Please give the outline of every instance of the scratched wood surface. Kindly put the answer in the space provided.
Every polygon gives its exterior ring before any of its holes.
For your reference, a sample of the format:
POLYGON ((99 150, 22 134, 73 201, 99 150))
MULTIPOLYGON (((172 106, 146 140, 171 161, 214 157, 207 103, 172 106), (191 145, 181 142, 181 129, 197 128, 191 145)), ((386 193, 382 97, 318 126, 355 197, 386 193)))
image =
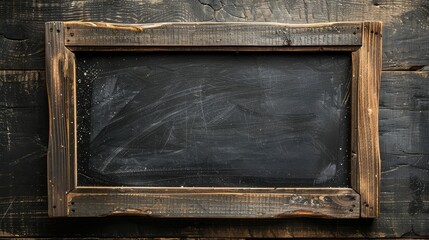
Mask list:
POLYGON ((357 1, 289 1, 285 2, 267 1, 179 1, 139 1, 131 0, 116 2, 98 0, 61 2, 55 1, 15 1, 3 1, 0 5, 0 70, 0 112, 0 231, 2 236, 86 237, 161 237, 301 237, 305 236, 326 237, 429 237, 429 180, 428 173, 429 117, 428 102, 429 96, 428 49, 428 2, 424 0, 416 1, 403 0, 357 1), (160 220, 129 217, 66 219, 47 219, 47 193, 46 156, 48 137, 48 114, 44 67, 44 21, 77 20, 132 23, 178 21, 277 21, 291 23, 375 20, 383 21, 383 72, 381 84, 379 133, 382 164, 380 206, 380 218, 373 221, 356 220, 287 219, 255 221, 251 220, 160 220))
POLYGON ((380 159, 378 131, 378 109, 381 73, 381 40, 382 30, 380 22, 363 23, 363 47, 357 51, 360 53, 358 60, 361 67, 358 68, 360 78, 356 82, 357 91, 356 96, 358 102, 357 107, 357 122, 356 127, 358 136, 356 145, 357 149, 356 153, 357 157, 356 161, 358 170, 356 171, 357 179, 355 188, 361 193, 361 217, 378 216, 379 211, 380 159))
POLYGON ((360 197, 355 191, 349 188, 331 188, 325 191, 320 189, 281 189, 271 190, 269 194, 263 191, 259 193, 257 191, 247 194, 242 194, 247 191, 221 190, 210 190, 202 191, 192 190, 155 192, 151 193, 135 190, 132 194, 126 193, 121 193, 116 190, 103 191, 103 189, 95 193, 88 191, 84 194, 77 192, 70 193, 67 198, 70 203, 70 216, 78 217, 93 216, 133 215, 146 217, 183 218, 201 217, 210 218, 233 218, 240 219, 305 217, 332 218, 359 218, 360 214, 359 209, 360 197), (107 202, 116 204, 103 204, 107 202), (225 205, 221 202, 229 203, 225 205))
POLYGON ((187 23, 165 23, 135 24, 131 25, 127 24, 66 22, 65 45, 69 47, 74 46, 133 46, 137 45, 150 46, 257 46, 324 46, 334 46, 338 45, 351 46, 359 46, 361 43, 361 32, 359 31, 360 23, 335 23, 309 24, 305 26, 299 25, 293 25, 278 23, 259 23, 255 22, 247 23, 228 23, 228 26, 215 22, 204 22, 203 24, 187 23), (224 31, 229 32, 230 36, 225 36, 224 31))
POLYGON ((67 60, 74 57, 70 51, 64 47, 63 23, 53 23, 46 26, 46 40, 47 57, 46 59, 47 65, 51 66, 46 72, 46 77, 54 79, 47 86, 47 92, 49 97, 54 104, 50 105, 50 116, 49 124, 60 131, 49 131, 49 147, 47 153, 48 157, 58 159, 54 164, 51 162, 47 164, 48 178, 47 176, 49 196, 53 197, 49 204, 49 214, 64 213, 66 208, 66 194, 71 188, 69 183, 71 168, 69 164, 69 158, 72 147, 73 137, 70 136, 71 132, 64 119, 70 119, 70 113, 73 107, 68 99, 71 92, 70 88, 74 75, 75 68, 72 61, 67 60))

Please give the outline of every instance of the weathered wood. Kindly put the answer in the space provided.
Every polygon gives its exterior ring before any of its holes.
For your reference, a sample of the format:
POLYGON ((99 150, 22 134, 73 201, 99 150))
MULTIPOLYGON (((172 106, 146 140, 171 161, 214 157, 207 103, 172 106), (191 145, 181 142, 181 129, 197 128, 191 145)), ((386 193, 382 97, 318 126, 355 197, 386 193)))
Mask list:
POLYGON ((194 189, 195 193, 135 193, 131 194, 121 193, 114 194, 106 189, 104 193, 91 193, 87 194, 77 193, 68 194, 68 202, 70 207, 69 216, 98 216, 121 215, 131 215, 151 217, 188 218, 268 218, 305 217, 332 218, 359 218, 359 194, 349 189, 339 189, 330 193, 314 194, 308 191, 304 195, 300 189, 289 190, 290 193, 233 193, 222 193, 215 189, 210 193, 201 193, 194 189))
POLYGON ((167 193, 176 194, 199 194, 197 193, 206 194, 214 193, 219 194, 245 194, 249 193, 254 194, 294 194, 296 195, 300 193, 304 195, 321 195, 325 194, 330 195, 335 195, 336 193, 343 194, 356 194, 355 190, 348 188, 284 188, 238 188, 220 187, 222 188, 214 187, 204 187, 182 188, 183 187, 171 188, 165 187, 161 188, 129 187, 122 186, 120 187, 97 187, 79 186, 72 192, 80 195, 87 194, 100 194, 100 195, 108 193, 113 194, 124 194, 125 190, 133 194, 169 194, 167 193))
MULTIPOLYGON (((399 71, 384 73, 381 83, 380 116, 379 122, 380 126, 379 136, 380 138, 380 146, 382 158, 382 179, 385 178, 385 174, 391 175, 390 172, 395 172, 402 168, 409 168, 410 174, 402 176, 408 181, 414 176, 418 176, 422 173, 428 172, 429 168, 429 90, 429 71, 423 71, 407 72, 399 71), (414 175, 412 169, 416 172, 414 175)), ((426 177, 420 178, 424 181, 428 180, 426 177)), ((426 200, 428 199, 429 193, 426 193, 426 200)))
POLYGON ((0 78, 0 92, 1 90, 0 99, 0 107, 4 109, 23 108, 36 108, 38 107, 43 108, 45 104, 41 104, 46 100, 46 91, 40 91, 47 87, 45 85, 44 71, 28 71, 10 70, 8 71, 1 71, 0 78), (38 94, 32 94, 33 92, 38 94))
POLYGON ((423 0, 411 1, 405 0, 391 1, 383 0, 377 1, 339 0, 326 2, 314 0, 306 1, 271 1, 265 0, 256 2, 249 0, 227 1, 201 1, 187 0, 161 1, 145 0, 141 1, 129 0, 113 2, 93 0, 87 1, 55 1, 51 0, 40 3, 28 0, 14 0, 12 1, 3 1, 0 7, 0 25, 1 41, 0 62, 4 69, 44 69, 44 22, 51 21, 98 21, 122 23, 186 22, 212 21, 227 22, 255 22, 310 23, 344 21, 355 21, 376 20, 384 22, 384 34, 389 37, 383 38, 383 66, 385 70, 394 69, 421 69, 428 64, 429 49, 427 32, 428 20, 426 12, 428 2, 423 0))
POLYGON ((381 41, 382 27, 380 22, 369 22, 363 24, 363 42, 362 47, 359 51, 359 75, 357 83, 357 152, 357 165, 356 184, 359 188, 357 190, 361 196, 361 217, 377 217, 379 213, 380 158, 378 132, 378 111, 381 74, 381 41))
MULTIPOLYGON (((350 159, 350 182, 353 189, 358 190, 359 188, 359 167, 357 155, 358 150, 357 146, 358 142, 358 114, 352 114, 350 122, 350 127, 351 131, 350 136, 351 140, 350 145, 350 152, 351 150, 350 159)), ((350 99, 351 97, 350 107, 352 113, 357 113, 358 109, 358 84, 360 76, 359 74, 360 68, 360 55, 361 57, 360 51, 355 51, 351 53, 353 61, 352 60, 351 73, 352 77, 351 82, 351 94, 350 99)))
POLYGON ((359 31, 360 23, 334 23, 298 25, 277 23, 215 23, 211 22, 205 23, 172 23, 138 24, 123 24, 103 23, 81 22, 66 22, 65 46, 112 46, 116 47, 127 46, 177 46, 181 47, 186 46, 267 46, 271 47, 282 46, 361 46, 361 31, 359 31))
POLYGON ((73 92, 68 83, 74 78, 74 60, 70 58, 72 54, 64 46, 64 24, 61 22, 51 22, 46 24, 46 65, 49 66, 46 72, 47 86, 50 116, 49 121, 50 124, 48 158, 48 196, 50 197, 48 214, 51 216, 60 216, 66 214, 66 193, 71 190, 71 185, 70 181, 72 172, 70 166, 70 151, 75 148, 71 148, 74 144, 69 132, 74 130, 69 126, 75 126, 67 122, 70 118, 70 109, 73 105, 70 104, 69 98, 73 92))
MULTIPOLYGON (((0 71, 0 182, 0 198, 6 198, 9 196, 18 196, 24 193, 28 195, 38 195, 40 191, 39 185, 46 185, 46 180, 41 181, 36 176, 41 172, 46 172, 46 160, 45 160, 47 144, 48 115, 46 87, 45 82, 45 75, 44 71, 0 71), (24 179, 18 178, 21 174, 28 177, 24 179), (38 163, 44 164, 42 169, 38 163)), ((2 214, 6 211, 0 211, 2 214)))
POLYGON ((358 50, 360 46, 294 46, 296 47, 286 46, 271 47, 265 46, 240 46, 242 47, 234 46, 211 46, 207 47, 201 46, 190 46, 186 47, 174 46, 151 46, 147 47, 143 46, 141 47, 133 46, 135 47, 126 46, 114 47, 114 48, 107 46, 68 46, 67 48, 71 50, 72 52, 77 51, 93 51, 102 52, 106 51, 113 52, 157 52, 180 51, 198 52, 199 51, 226 52, 274 52, 272 51, 281 52, 352 52, 358 50))

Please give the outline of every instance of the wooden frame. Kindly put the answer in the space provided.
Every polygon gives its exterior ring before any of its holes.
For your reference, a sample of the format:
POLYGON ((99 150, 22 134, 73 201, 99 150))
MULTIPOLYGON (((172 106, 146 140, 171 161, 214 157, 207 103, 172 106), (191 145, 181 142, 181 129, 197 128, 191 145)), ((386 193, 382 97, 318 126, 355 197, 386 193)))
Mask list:
POLYGON ((48 174, 49 216, 71 216, 135 215, 157 217, 249 218, 315 217, 334 218, 373 218, 379 215, 379 198, 380 164, 378 137, 378 104, 381 73, 381 22, 359 22, 312 24, 250 23, 166 23, 137 25, 75 22, 47 22, 46 27, 46 68, 50 118, 50 135, 48 157, 48 174), (81 187, 77 185, 76 98, 76 74, 74 51, 170 51, 172 50, 197 51, 343 51, 350 52, 352 57, 352 79, 351 188, 166 188, 124 187, 81 187))

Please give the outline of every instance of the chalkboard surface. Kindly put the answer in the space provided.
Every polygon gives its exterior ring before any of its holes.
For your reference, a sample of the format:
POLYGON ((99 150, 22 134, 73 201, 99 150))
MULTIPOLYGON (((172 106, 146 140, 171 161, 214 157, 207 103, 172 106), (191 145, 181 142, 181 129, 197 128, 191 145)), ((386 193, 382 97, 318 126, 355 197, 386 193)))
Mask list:
POLYGON ((136 186, 187 187, 349 187, 349 183, 351 59, 350 53, 332 52, 328 53, 256 52, 249 53, 221 52, 164 52, 128 53, 76 52, 77 74, 78 175, 78 186, 136 186))

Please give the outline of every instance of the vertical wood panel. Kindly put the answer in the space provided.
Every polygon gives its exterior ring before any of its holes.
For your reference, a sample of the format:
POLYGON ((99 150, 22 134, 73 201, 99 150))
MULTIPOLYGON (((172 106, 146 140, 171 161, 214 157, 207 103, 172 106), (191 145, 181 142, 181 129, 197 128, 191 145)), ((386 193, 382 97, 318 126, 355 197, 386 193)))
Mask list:
POLYGON ((358 172, 359 192, 361 195, 361 217, 368 218, 377 217, 379 213, 379 197, 380 159, 378 129, 378 114, 379 94, 381 75, 381 22, 364 22, 362 31, 363 45, 359 51, 360 55, 360 68, 358 84, 358 115, 357 119, 358 123, 358 135, 357 150, 358 172))
POLYGON ((350 181, 351 185, 354 190, 359 191, 359 166, 357 157, 358 147, 357 149, 358 139, 358 116, 357 112, 358 104, 358 86, 360 66, 360 50, 352 52, 352 66, 351 97, 351 125, 350 129, 351 129, 350 139, 351 143, 350 166, 351 171, 350 172, 350 181))
POLYGON ((68 92, 66 76, 70 74, 68 70, 69 65, 66 61, 66 50, 64 46, 64 24, 61 22, 51 22, 46 24, 46 65, 49 66, 46 72, 50 119, 49 145, 47 157, 48 157, 48 195, 50 198, 48 212, 50 216, 61 216, 66 214, 66 196, 69 186, 70 173, 69 168, 69 146, 68 137, 69 129, 66 121, 68 111, 67 100, 68 92))

